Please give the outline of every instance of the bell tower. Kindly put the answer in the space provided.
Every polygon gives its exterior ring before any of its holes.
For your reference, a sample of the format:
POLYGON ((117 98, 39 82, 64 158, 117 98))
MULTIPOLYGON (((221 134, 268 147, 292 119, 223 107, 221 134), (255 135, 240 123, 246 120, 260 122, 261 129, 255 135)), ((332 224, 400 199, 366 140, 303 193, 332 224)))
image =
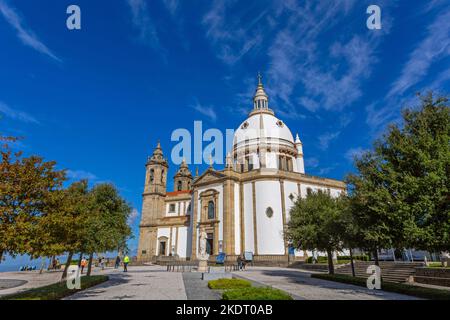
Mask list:
POLYGON ((167 175, 168 167, 168 163, 163 154, 162 150, 159 141, 154 151, 152 156, 148 158, 146 165, 146 178, 145 183, 144 194, 153 194, 163 196, 165 196, 166 192, 167 175))
POLYGON ((153 152, 152 156, 148 158, 146 165, 146 171, 142 210, 140 226, 140 232, 138 254, 138 259, 141 261, 148 261, 157 254, 157 228, 155 225, 160 218, 164 217, 165 213, 166 184, 167 182, 168 162, 164 157, 159 141, 153 152))
POLYGON ((193 180, 192 175, 184 159, 183 160, 178 171, 177 172, 174 177, 174 191, 184 191, 189 190, 191 189, 192 181, 193 180))

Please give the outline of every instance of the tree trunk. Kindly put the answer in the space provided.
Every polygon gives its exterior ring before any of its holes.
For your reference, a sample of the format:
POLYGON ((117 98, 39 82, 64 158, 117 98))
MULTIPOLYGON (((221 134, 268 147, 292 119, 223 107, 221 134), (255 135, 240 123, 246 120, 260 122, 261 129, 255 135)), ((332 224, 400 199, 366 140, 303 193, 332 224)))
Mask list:
POLYGON ((83 253, 80 253, 79 257, 78 266, 80 269, 81 265, 81 261, 83 257, 83 253))
POLYGON ((354 277, 356 276, 355 272, 354 261, 353 256, 353 252, 351 248, 349 250, 351 263, 352 275, 354 277))
POLYGON ((88 268, 87 272, 87 276, 90 276, 91 275, 92 265, 93 257, 93 253, 91 253, 89 257, 88 268))
POLYGON ((43 272, 44 267, 46 258, 45 257, 41 257, 41 266, 39 274, 42 274, 43 272))
POLYGON ((373 253, 374 254, 375 264, 375 265, 379 266, 379 262, 378 251, 376 248, 373 253))
POLYGON ((69 253, 62 276, 61 281, 62 281, 66 280, 67 276, 68 269, 72 260, 73 252, 69 252, 69 253))
POLYGON ((329 274, 332 275, 334 275, 334 270, 333 257, 333 253, 331 249, 327 249, 328 265, 329 274))
POLYGON ((3 256, 3 250, 0 250, 0 264, 1 264, 3 256))

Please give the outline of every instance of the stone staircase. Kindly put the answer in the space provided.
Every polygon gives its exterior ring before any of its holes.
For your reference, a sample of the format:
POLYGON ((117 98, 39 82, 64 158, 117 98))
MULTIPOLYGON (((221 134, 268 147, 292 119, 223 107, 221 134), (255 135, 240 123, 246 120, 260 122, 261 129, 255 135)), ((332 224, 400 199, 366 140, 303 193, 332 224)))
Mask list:
MULTIPOLYGON (((380 261, 381 274, 383 281, 398 283, 409 281, 408 280, 410 276, 414 276, 416 268, 424 266, 422 262, 402 262, 380 261)), ((371 275, 366 273, 367 268, 371 265, 376 264, 372 261, 366 262, 359 261, 355 261, 355 273, 357 277, 367 278, 371 275)), ((336 274, 352 275, 351 265, 348 263, 340 266, 335 269, 336 274)))

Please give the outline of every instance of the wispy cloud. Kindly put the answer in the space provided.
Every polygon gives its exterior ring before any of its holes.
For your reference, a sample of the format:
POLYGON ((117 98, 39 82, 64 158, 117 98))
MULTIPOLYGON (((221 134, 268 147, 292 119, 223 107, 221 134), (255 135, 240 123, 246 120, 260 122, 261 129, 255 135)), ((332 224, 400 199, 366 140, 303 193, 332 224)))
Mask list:
POLYGON ((305 159, 305 166, 308 168, 315 168, 319 166, 319 160, 317 158, 313 157, 308 157, 306 158, 305 159))
POLYGON ((236 12, 230 13, 229 10, 235 2, 234 1, 214 0, 210 8, 203 17, 202 23, 206 30, 206 37, 211 40, 216 49, 218 58, 228 65, 232 65, 240 61, 243 56, 262 43, 263 37, 262 30, 258 26, 258 22, 266 16, 267 11, 260 12, 254 17, 248 19, 245 12, 236 12))
POLYGON ((17 37, 21 40, 23 44, 28 46, 41 53, 59 62, 63 61, 57 56, 42 42, 38 38, 31 28, 27 28, 25 23, 23 19, 15 8, 11 7, 6 0, 0 0, 0 12, 9 24, 14 28, 17 33, 17 37))
POLYGON ((81 170, 69 170, 65 173, 67 173, 67 177, 70 179, 77 180, 83 180, 85 179, 90 181, 91 182, 92 182, 99 179, 98 178, 95 174, 85 171, 81 170))
POLYGON ((167 9, 171 14, 171 15, 175 15, 178 9, 180 4, 179 0, 163 0, 163 3, 167 9))
POLYGON ((427 35, 423 41, 414 49, 402 70, 400 77, 394 82, 390 91, 387 96, 388 98, 397 95, 401 95, 405 93, 405 91, 421 81, 428 72, 432 64, 450 55, 450 9, 448 9, 443 14, 439 15, 437 19, 429 26, 427 35))
POLYGON ((434 78, 426 83, 431 68, 450 56, 450 8, 448 5, 445 10, 440 10, 435 19, 431 23, 427 29, 427 33, 423 40, 418 43, 410 55, 403 67, 398 78, 392 82, 391 87, 387 95, 383 98, 368 105, 366 108, 367 115, 366 122, 371 129, 373 134, 378 135, 388 122, 399 122, 399 109, 407 106, 415 100, 414 94, 416 91, 439 90, 442 85, 450 79, 449 72, 449 68, 443 70, 434 78))
POLYGON ((0 101, 0 113, 4 114, 5 116, 15 120, 21 121, 26 123, 30 123, 39 124, 39 121, 31 115, 25 112, 13 109, 6 104, 0 101))
POLYGON ((358 147, 356 148, 351 148, 345 153, 345 157, 349 162, 353 162, 355 158, 355 157, 359 157, 368 150, 366 149, 360 148, 362 147, 358 147))
POLYGON ((332 141, 339 137, 340 133, 338 130, 337 132, 325 133, 319 136, 318 141, 319 139, 319 148, 323 150, 329 149, 328 148, 329 146, 332 141))
POLYGON ((141 43, 150 47, 153 49, 158 51, 165 60, 165 51, 161 45, 156 28, 151 18, 147 4, 145 0, 126 0, 129 6, 131 11, 132 23, 139 33, 138 39, 141 43))
POLYGON ((200 104, 196 99, 195 104, 191 105, 192 108, 201 114, 207 117, 212 121, 215 122, 217 119, 217 115, 213 107, 214 106, 207 106, 200 104))
POLYGON ((139 211, 135 208, 133 208, 128 218, 128 225, 132 226, 136 223, 140 221, 138 219, 139 217, 139 211))

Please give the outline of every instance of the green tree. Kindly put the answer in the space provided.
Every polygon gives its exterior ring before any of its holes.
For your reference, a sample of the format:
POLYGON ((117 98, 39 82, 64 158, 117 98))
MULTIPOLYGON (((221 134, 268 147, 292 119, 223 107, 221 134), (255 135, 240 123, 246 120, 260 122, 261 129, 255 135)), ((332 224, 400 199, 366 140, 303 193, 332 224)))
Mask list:
POLYGON ((421 106, 403 110, 402 115, 403 121, 402 125, 392 124, 381 138, 375 141, 373 150, 354 160, 358 173, 348 176, 352 210, 355 221, 362 231, 360 246, 375 251, 379 248, 398 248, 413 247, 434 252, 447 250, 450 246, 450 198, 449 194, 450 160, 450 111, 447 98, 442 97, 434 98, 431 93, 421 98, 421 106))
POLYGON ((65 178, 65 171, 55 170, 55 161, 45 162, 42 158, 37 156, 23 157, 22 152, 12 152, 10 147, 7 142, 14 142, 15 138, 8 138, 2 137, 0 172, 0 240, 0 262, 1 262, 3 254, 7 253, 13 256, 33 252, 32 243, 35 227, 41 217, 42 213, 49 204, 54 193, 60 189, 65 178))
POLYGON ((299 249, 306 250, 317 250, 327 252, 329 273, 334 275, 333 252, 342 250, 342 236, 345 229, 342 223, 342 216, 344 208, 344 202, 342 198, 333 198, 327 193, 319 191, 310 194, 305 198, 298 198, 295 204, 290 211, 290 217, 286 233, 287 240, 292 241, 293 245, 299 249))
POLYGON ((83 247, 85 252, 90 254, 88 269, 88 276, 91 272, 92 259, 94 252, 103 252, 119 250, 131 235, 131 230, 127 223, 128 218, 131 212, 131 207, 120 195, 115 186, 111 184, 105 183, 96 185, 91 191, 93 202, 93 210, 90 214, 86 223, 85 233, 83 247))
POLYGON ((39 242, 42 244, 34 244, 38 248, 34 254, 39 255, 61 254, 67 252, 68 256, 62 277, 63 281, 67 276, 67 270, 71 262, 74 253, 82 251, 83 243, 89 214, 92 210, 92 203, 88 188, 88 184, 86 180, 72 183, 67 189, 61 190, 54 195, 52 202, 47 208, 46 214, 40 219, 36 234, 38 235, 35 242, 39 242))

